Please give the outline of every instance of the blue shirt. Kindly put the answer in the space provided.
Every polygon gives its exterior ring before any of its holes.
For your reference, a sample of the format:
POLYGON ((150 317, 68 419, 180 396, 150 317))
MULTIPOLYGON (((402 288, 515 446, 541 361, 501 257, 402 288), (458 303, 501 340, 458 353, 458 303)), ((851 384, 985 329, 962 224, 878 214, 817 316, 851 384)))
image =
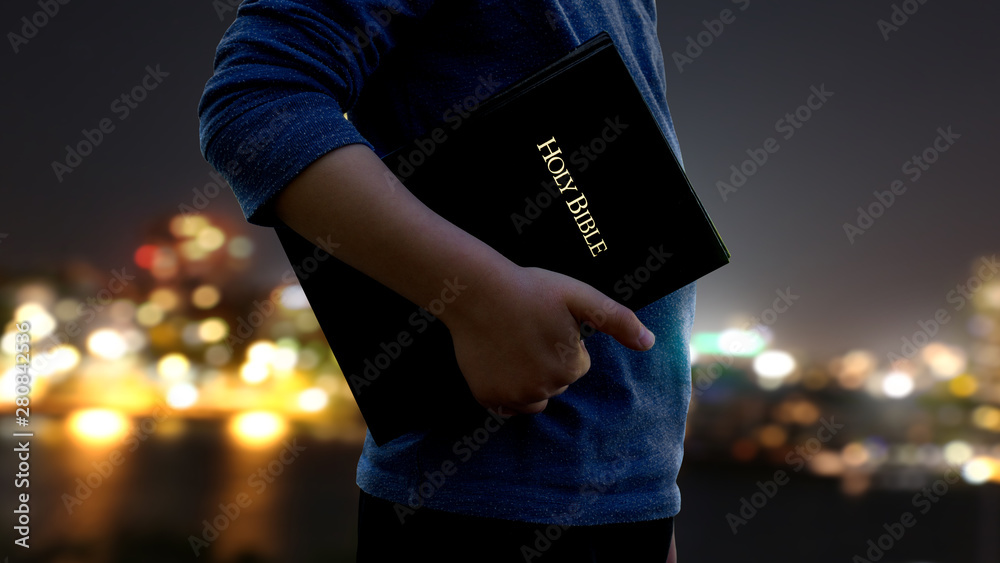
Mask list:
MULTIPOLYGON (((228 179, 249 222, 262 225, 277 224, 271 203, 276 193, 313 161, 333 149, 352 143, 364 143, 381 156, 443 121, 465 117, 485 97, 554 60, 603 30, 610 34, 677 156, 681 159, 666 100, 663 61, 656 30, 654 1, 466 0, 445 1, 359 0, 246 0, 218 48, 215 69, 199 106, 202 154, 228 179)), ((451 442, 421 433, 408 434, 379 447, 368 434, 358 466, 357 484, 370 494, 412 507, 422 506, 464 514, 550 524, 585 525, 648 520, 673 516, 681 509, 676 477, 680 466, 690 387, 689 341, 696 297, 693 283, 636 312, 658 339, 652 350, 635 353, 600 332, 587 339, 592 369, 538 414, 488 421, 464 441, 451 442)))

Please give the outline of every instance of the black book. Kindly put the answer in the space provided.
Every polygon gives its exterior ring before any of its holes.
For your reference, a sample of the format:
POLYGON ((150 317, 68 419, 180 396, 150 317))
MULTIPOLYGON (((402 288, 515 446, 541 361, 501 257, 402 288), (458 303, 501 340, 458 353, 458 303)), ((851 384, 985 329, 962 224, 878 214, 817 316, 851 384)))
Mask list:
MULTIPOLYGON (((545 268, 582 280, 635 311, 682 287, 729 262, 729 255, 607 32, 600 34, 550 65, 486 100, 457 129, 446 123, 381 159, 405 186, 435 212, 485 242, 520 266, 545 268)), ((352 390, 373 438, 380 445, 411 430, 445 431, 458 436, 482 425, 490 413, 474 400, 457 364, 449 331, 435 316, 337 259, 325 259, 317 271, 299 275, 300 282, 352 390)), ((278 227, 277 233, 291 264, 299 264, 319 251, 315 245, 286 227, 278 227)), ((442 284, 443 300, 462 290, 442 284)))

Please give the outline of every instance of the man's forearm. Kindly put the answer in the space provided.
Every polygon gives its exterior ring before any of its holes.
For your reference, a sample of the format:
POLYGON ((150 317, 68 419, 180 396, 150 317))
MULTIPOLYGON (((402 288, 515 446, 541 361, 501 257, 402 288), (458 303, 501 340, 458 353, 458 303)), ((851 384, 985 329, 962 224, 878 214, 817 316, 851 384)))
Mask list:
MULTIPOLYGON (((430 210, 397 181, 388 169, 367 146, 355 144, 339 148, 323 156, 307 168, 280 193, 276 201, 277 215, 289 227, 310 240, 329 239, 338 244, 334 256, 370 276, 416 304, 426 307, 434 299, 440 297, 445 281, 455 279, 475 292, 485 284, 498 282, 512 263, 490 247, 430 210)), ((447 308, 440 315, 443 321, 460 311, 464 299, 447 308)))

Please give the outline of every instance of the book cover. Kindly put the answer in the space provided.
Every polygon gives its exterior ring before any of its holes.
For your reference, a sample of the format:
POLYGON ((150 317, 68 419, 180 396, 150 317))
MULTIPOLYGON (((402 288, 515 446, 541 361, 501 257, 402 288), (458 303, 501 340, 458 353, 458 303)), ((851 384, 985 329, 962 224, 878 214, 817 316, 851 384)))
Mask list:
MULTIPOLYGON (((585 282, 635 311, 728 263, 730 256, 609 36, 603 32, 555 62, 488 99, 455 130, 445 124, 382 158, 397 180, 435 212, 496 249, 518 265, 553 270, 585 282)), ((338 260, 328 259, 315 271, 298 277, 375 441, 380 445, 411 430, 433 430, 460 435, 482 425, 491 414, 474 400, 459 369, 448 330, 434 315, 338 260)), ((275 229, 291 263, 295 264, 318 251, 312 243, 286 228, 275 229)), ((459 279, 450 290, 455 295, 461 291, 459 279)))

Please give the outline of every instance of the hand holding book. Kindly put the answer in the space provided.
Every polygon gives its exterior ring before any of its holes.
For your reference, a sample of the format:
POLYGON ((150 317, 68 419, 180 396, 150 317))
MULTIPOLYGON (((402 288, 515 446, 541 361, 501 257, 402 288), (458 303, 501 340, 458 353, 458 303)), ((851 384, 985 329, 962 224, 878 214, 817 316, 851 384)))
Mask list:
POLYGON ((445 312, 441 317, 451 332, 458 364, 475 399, 484 406, 501 412, 538 413, 546 407, 548 399, 565 391, 570 385, 589 371, 590 357, 580 336, 581 323, 586 322, 634 350, 649 350, 655 339, 630 309, 615 302, 589 285, 564 275, 540 268, 524 268, 512 265, 471 289, 466 306, 445 312))

